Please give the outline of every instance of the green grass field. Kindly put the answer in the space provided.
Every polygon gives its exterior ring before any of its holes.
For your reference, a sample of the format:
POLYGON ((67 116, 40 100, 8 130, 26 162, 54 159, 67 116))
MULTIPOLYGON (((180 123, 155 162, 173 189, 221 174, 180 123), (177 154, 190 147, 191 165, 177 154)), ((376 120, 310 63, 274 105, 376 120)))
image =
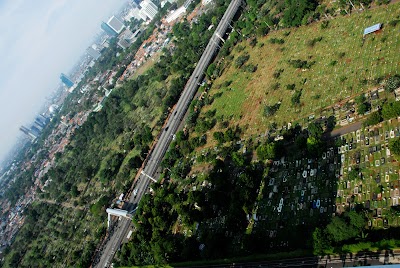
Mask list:
POLYGON ((216 79, 210 91, 211 95, 222 93, 211 105, 204 108, 202 112, 215 109, 217 117, 222 116, 226 119, 230 119, 242 126, 246 126, 244 136, 263 133, 271 122, 277 122, 278 126, 301 119, 313 113, 317 115, 323 109, 341 100, 358 94, 376 86, 375 80, 400 71, 400 38, 399 25, 393 27, 388 23, 400 16, 400 3, 395 3, 387 6, 382 6, 349 16, 339 17, 330 20, 327 28, 322 29, 321 22, 293 29, 272 32, 265 37, 258 39, 257 45, 253 48, 246 42, 239 43, 232 53, 234 57, 233 62, 228 64, 222 75, 216 79), (250 58, 248 62, 257 66, 257 70, 253 73, 249 73, 235 67, 234 62, 238 56, 248 52, 250 58), (263 116, 264 105, 272 105, 281 100, 281 106, 274 116, 267 117, 263 116), (368 35, 363 41, 363 29, 377 23, 383 23, 383 28, 380 32, 368 35), (288 63, 289 60, 300 60, 315 63, 308 69, 295 68, 288 63), (296 90, 302 90, 300 105, 294 107, 291 102, 291 98, 296 90), (273 38, 284 39, 284 44, 273 44, 269 41, 273 38), (273 78, 274 71, 283 70, 279 78, 273 78), (281 84, 279 89, 273 90, 271 86, 277 83, 281 84), (295 84, 295 90, 290 90, 285 87, 291 84, 295 84), (231 81, 230 86, 224 86, 225 81, 231 81))

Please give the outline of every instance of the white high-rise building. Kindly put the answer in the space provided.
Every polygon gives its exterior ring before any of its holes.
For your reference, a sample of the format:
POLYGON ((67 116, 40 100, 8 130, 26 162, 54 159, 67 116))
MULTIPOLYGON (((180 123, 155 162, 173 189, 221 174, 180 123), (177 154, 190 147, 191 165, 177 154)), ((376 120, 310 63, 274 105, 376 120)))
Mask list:
POLYGON ((140 9, 139 15, 142 20, 147 21, 148 20, 148 16, 144 13, 143 8, 141 11, 140 9))
POLYGON ((112 16, 107 23, 117 34, 121 33, 125 26, 117 17, 113 16, 112 16))
POLYGON ((142 8, 140 13, 141 13, 145 15, 151 20, 153 20, 156 15, 158 11, 158 7, 150 0, 145 0, 140 3, 141 8, 142 8))

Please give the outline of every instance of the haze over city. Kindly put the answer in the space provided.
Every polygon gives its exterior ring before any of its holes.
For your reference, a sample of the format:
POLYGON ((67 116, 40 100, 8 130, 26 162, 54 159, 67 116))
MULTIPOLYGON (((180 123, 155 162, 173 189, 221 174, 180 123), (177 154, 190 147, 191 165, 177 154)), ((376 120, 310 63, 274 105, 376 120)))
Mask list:
POLYGON ((2 160, 15 143, 19 134, 19 126, 30 122, 39 110, 45 99, 60 82, 59 77, 61 72, 67 73, 90 44, 95 34, 100 31, 100 23, 116 11, 127 1, 121 0, 117 1, 109 0, 98 1, 94 0, 79 1, 75 0, 70 1, 64 0, 53 1, 49 0, 38 1, 18 0, 6 0, 0 2, 0 27, 2 34, 0 45, 0 107, 2 116, 0 120, 0 160, 2 160))

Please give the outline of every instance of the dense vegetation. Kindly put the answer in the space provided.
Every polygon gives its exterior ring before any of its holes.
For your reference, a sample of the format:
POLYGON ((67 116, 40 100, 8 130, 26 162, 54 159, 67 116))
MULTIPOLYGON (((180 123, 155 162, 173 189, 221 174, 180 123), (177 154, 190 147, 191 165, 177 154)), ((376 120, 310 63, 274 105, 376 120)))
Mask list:
MULTIPOLYGON (((91 260, 96 245, 105 232, 104 208, 110 204, 113 197, 129 188, 138 168, 142 162, 154 137, 160 129, 170 109, 176 102, 187 78, 193 70, 194 64, 199 58, 213 32, 207 31, 212 19, 217 20, 223 15, 225 2, 220 0, 215 8, 199 17, 196 23, 190 24, 185 21, 174 26, 174 50, 165 50, 159 61, 145 74, 134 80, 129 80, 111 94, 106 101, 102 110, 97 113, 91 113, 85 124, 76 131, 73 138, 63 154, 57 156, 57 164, 43 177, 42 181, 50 180, 49 185, 41 195, 41 199, 52 200, 65 206, 83 206, 83 213, 68 209, 60 210, 57 217, 70 218, 66 226, 73 226, 73 222, 81 222, 67 238, 60 235, 52 225, 46 227, 45 236, 59 238, 50 240, 44 250, 36 253, 32 256, 29 244, 41 245, 43 241, 37 240, 35 236, 27 240, 24 231, 17 235, 17 240, 26 240, 24 244, 15 244, 6 258, 4 267, 13 267, 16 262, 23 268, 28 258, 30 266, 46 267, 49 261, 56 263, 63 260, 59 259, 52 260, 54 253, 68 259, 67 264, 74 267, 86 267, 91 260), (77 246, 88 237, 90 242, 80 250, 77 246)), ((72 94, 61 112, 69 109, 79 94, 72 94)))
MULTIPOLYGON (((251 232, 248 218, 256 208, 254 204, 263 195, 260 186, 266 183, 271 166, 271 162, 294 151, 298 157, 318 158, 327 147, 322 135, 329 128, 317 122, 308 125, 308 130, 303 130, 299 125, 280 133, 283 138, 279 141, 273 140, 274 136, 242 140, 243 128, 236 125, 229 117, 217 116, 215 109, 201 114, 201 109, 222 95, 208 95, 209 84, 199 88, 204 97, 192 101, 187 120, 187 129, 177 134, 162 164, 165 169, 163 184, 152 185, 153 193, 146 195, 141 202, 134 218, 136 231, 132 236, 132 241, 122 247, 117 263, 123 265, 161 264, 176 261, 206 259, 271 252, 270 242, 276 242, 278 238, 271 238, 267 232, 251 232), (204 150, 200 147, 211 140, 217 146, 211 150, 204 150), (223 130, 208 136, 208 131, 216 126, 223 130), (199 168, 202 173, 193 173, 193 167, 199 168)), ((212 32, 207 30, 211 24, 216 24, 221 17, 229 1, 216 0, 214 9, 202 15, 194 22, 184 21, 175 25, 173 31, 173 49, 165 49, 159 61, 145 74, 124 84, 112 93, 99 113, 91 114, 87 122, 79 128, 63 154, 58 156, 57 163, 42 180, 52 180, 41 198, 54 201, 64 205, 82 206, 82 209, 57 209, 42 203, 33 205, 32 211, 46 209, 59 219, 59 223, 49 220, 47 213, 37 215, 33 211, 26 222, 41 222, 44 229, 31 234, 21 230, 14 245, 6 257, 4 267, 27 266, 47 267, 63 264, 73 267, 87 267, 97 244, 105 233, 104 207, 109 205, 113 197, 128 189, 147 151, 149 145, 158 132, 171 107, 175 104, 185 83, 206 45, 212 32)), ((233 60, 232 51, 237 43, 248 39, 251 46, 255 46, 258 39, 274 28, 296 26, 309 23, 327 13, 334 14, 334 10, 318 5, 313 1, 282 1, 248 0, 245 12, 234 25, 238 31, 233 32, 220 50, 220 56, 233 60)), ((365 217, 360 213, 348 212, 332 221, 328 218, 322 217, 308 226, 298 225, 279 238, 291 242, 285 250, 304 247, 317 253, 336 252, 340 244, 356 242, 357 237, 364 237, 365 217)), ((257 67, 248 63, 249 57, 244 53, 234 61, 234 67, 247 74, 256 71, 257 67)), ((300 109, 303 91, 297 84, 287 84, 286 88, 293 92, 291 103, 300 109)), ((207 76, 210 82, 224 72, 225 67, 218 64, 219 57, 207 70, 207 76)), ((294 59, 288 63, 291 69, 312 69, 314 62, 308 59, 294 59)), ((397 104, 386 104, 377 114, 381 120, 398 114, 397 104)), ((108 55, 104 63, 113 68, 127 58, 114 58, 115 52, 108 55)), ((271 118, 280 107, 279 103, 265 106, 264 115, 271 118)), ((387 91, 393 91, 398 80, 391 78, 387 91)), ((338 4, 342 10, 349 11, 348 3, 341 0, 338 4)), ((311 39, 307 46, 313 48, 321 39, 311 39)), ((74 94, 62 111, 72 108, 74 94)), ((98 65, 91 75, 108 68, 98 65)), ((283 46, 282 39, 276 39, 272 45, 283 46)), ((222 86, 233 91, 229 81, 222 86)), ((283 69, 276 72, 276 80, 282 75, 283 69)), ((278 223, 284 227, 287 219, 283 219, 278 223)), ((276 124, 271 130, 272 135, 276 129, 276 124)), ((281 86, 277 82, 276 91, 281 86)), ((147 34, 154 29, 150 27, 147 34)))
MULTIPOLYGON (((154 191, 143 199, 133 220, 136 230, 130 243, 124 245, 118 257, 117 265, 163 264, 179 261, 206 260, 260 253, 272 253, 277 251, 304 248, 319 254, 354 252, 361 248, 368 251, 373 248, 390 249, 397 245, 399 241, 389 240, 395 236, 387 232, 369 230, 367 226, 368 211, 361 207, 344 213, 339 217, 318 216, 316 221, 291 228, 287 228, 291 219, 278 220, 278 228, 286 230, 276 239, 270 233, 260 227, 252 229, 255 224, 251 219, 252 213, 257 210, 257 201, 269 192, 262 192, 270 177, 271 163, 278 161, 283 156, 293 160, 293 154, 299 159, 318 159, 330 146, 334 152, 342 144, 327 142, 324 133, 331 130, 335 125, 335 117, 329 117, 324 125, 317 121, 307 124, 305 131, 299 125, 289 130, 282 129, 277 134, 270 128, 272 136, 263 138, 253 137, 247 140, 242 139, 242 130, 233 122, 232 117, 217 116, 215 110, 209 109, 202 112, 202 107, 211 105, 223 93, 211 95, 207 94, 210 85, 199 88, 202 98, 194 100, 189 110, 186 129, 176 134, 176 139, 171 145, 163 162, 164 178, 162 185, 156 184, 152 187, 154 191), (273 244, 277 241, 288 241, 289 245, 273 244), (207 148, 201 147, 206 143, 216 147, 207 148), (277 141, 273 139, 279 134, 283 138, 277 141)), ((271 1, 248 1, 246 11, 235 25, 242 35, 233 32, 222 48, 219 56, 208 68, 206 74, 210 81, 221 75, 230 63, 236 70, 243 70, 249 60, 249 54, 241 53, 234 59, 231 53, 234 45, 246 37, 250 46, 254 46, 252 40, 267 33, 274 24, 278 25, 276 14, 282 12, 289 18, 296 18, 292 25, 287 22, 286 26, 296 26, 309 23, 324 14, 334 12, 319 6, 310 1, 285 1, 284 5, 271 1), (220 64, 221 57, 228 58, 229 64, 220 64), (257 30, 251 29, 251 25, 256 25, 257 30)), ((309 69, 313 68, 314 60, 294 59, 287 63, 292 68, 309 69)), ((293 92, 291 99, 292 105, 301 108, 302 89, 290 84, 287 88, 293 92)), ((280 107, 278 103, 264 106, 264 115, 271 118, 280 107)), ((366 99, 357 100, 361 107, 361 115, 371 109, 366 99)), ((226 81, 218 87, 227 91, 235 90, 230 81, 226 81)), ((319 37, 306 42, 309 48, 313 48, 323 38, 319 37)), ((334 186, 326 197, 333 200, 337 190, 334 186)), ((339 2, 342 10, 351 11, 346 3, 339 2)), ((278 46, 285 43, 277 39, 272 42, 278 46)), ((274 75, 277 80, 284 70, 277 71, 274 75)), ((334 176, 326 176, 327 181, 336 180, 334 176)), ((242 51, 241 45, 236 45, 235 50, 242 51)), ((357 168, 351 175, 358 177, 357 168)), ((280 188, 278 192, 288 191, 280 188)))

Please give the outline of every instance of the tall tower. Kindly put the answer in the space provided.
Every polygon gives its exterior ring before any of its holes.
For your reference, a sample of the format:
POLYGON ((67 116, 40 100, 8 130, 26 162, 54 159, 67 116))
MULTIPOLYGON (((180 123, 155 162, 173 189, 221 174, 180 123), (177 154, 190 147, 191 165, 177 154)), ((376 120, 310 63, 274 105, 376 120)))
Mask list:
POLYGON ((140 5, 142 9, 141 8, 141 13, 143 13, 151 20, 153 20, 156 15, 158 11, 158 7, 150 0, 145 0, 141 2, 140 5))
POLYGON ((113 37, 117 36, 117 32, 112 29, 107 23, 103 22, 102 21, 101 28, 108 36, 113 37))
POLYGON ((32 133, 27 127, 23 126, 21 126, 20 128, 20 132, 21 131, 25 134, 32 140, 36 139, 38 137, 32 133))
POLYGON ((74 84, 74 83, 69 77, 62 73, 61 72, 60 78, 61 80, 67 88, 71 88, 74 84))

